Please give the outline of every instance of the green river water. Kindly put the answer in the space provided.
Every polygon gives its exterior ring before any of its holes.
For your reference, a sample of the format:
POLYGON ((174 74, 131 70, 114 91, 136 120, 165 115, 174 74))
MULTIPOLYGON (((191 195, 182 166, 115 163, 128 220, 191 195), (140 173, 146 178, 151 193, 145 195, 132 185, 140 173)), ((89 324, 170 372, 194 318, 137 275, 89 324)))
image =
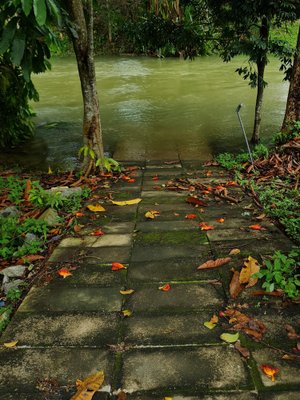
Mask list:
MULTIPOLYGON (((117 160, 172 159, 179 157, 183 159, 206 159, 221 151, 236 151, 245 147, 235 109, 239 103, 243 103, 242 116, 247 134, 250 138, 253 124, 255 90, 251 89, 245 81, 233 71, 245 62, 241 57, 226 65, 216 55, 189 61, 177 59, 161 59, 141 57, 102 57, 96 59, 96 70, 101 110, 101 116, 105 147, 117 160)), ((52 70, 34 77, 34 81, 40 94, 40 102, 33 105, 36 115, 37 134, 34 139, 20 148, 13 154, 0 154, 0 158, 7 162, 16 161, 30 168, 71 167, 76 163, 77 152, 81 145, 82 101, 76 63, 73 57, 54 59, 52 70)), ((266 79, 269 83, 265 93, 262 132, 263 142, 268 142, 273 134, 278 130, 282 122, 288 88, 288 84, 282 82, 282 75, 278 70, 278 63, 274 60, 267 66, 266 79)))

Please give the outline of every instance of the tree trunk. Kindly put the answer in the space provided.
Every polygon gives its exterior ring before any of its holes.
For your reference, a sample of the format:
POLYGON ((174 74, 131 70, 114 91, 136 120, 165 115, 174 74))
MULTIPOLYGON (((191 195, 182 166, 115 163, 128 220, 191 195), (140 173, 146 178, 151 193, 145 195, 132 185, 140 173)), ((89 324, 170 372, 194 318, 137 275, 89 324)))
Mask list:
POLYGON ((91 169, 95 167, 95 160, 104 158, 104 155, 98 96, 96 85, 96 78, 93 52, 94 48, 93 41, 93 0, 88 0, 85 2, 86 6, 85 8, 82 0, 67 0, 66 3, 77 33, 76 37, 72 34, 72 40, 77 62, 79 76, 80 78, 84 109, 83 124, 83 139, 84 143, 90 150, 84 158, 84 172, 89 173, 91 169))
POLYGON ((257 58, 257 76, 258 74, 257 83, 257 92, 255 110, 255 114, 254 127, 252 136, 251 141, 253 144, 257 144, 260 139, 261 116, 263 97, 264 89, 265 85, 264 78, 265 69, 267 62, 267 53, 269 34, 269 25, 268 20, 264 17, 261 24, 260 31, 260 40, 265 43, 265 49, 261 50, 257 58))
POLYGON ((292 121, 300 121, 300 26, 299 28, 298 35, 297 44, 292 72, 289 90, 287 101, 285 114, 283 123, 282 127, 282 131, 287 131, 289 126, 292 121))

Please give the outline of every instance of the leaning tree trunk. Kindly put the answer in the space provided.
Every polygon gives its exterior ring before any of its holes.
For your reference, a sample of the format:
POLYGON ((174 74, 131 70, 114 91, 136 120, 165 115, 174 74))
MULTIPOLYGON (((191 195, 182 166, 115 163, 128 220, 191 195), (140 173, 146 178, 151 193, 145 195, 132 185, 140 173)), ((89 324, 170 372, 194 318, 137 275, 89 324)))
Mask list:
POLYGON ((289 90, 287 101, 285 114, 282 129, 283 132, 287 131, 289 126, 292 121, 300 121, 300 27, 299 27, 297 43, 294 60, 289 90))
POLYGON ((255 114, 254 127, 252 136, 251 141, 253 144, 257 144, 259 142, 260 138, 261 116, 263 98, 264 88, 265 83, 264 80, 264 73, 266 65, 266 59, 264 58, 258 62, 257 63, 258 79, 257 88, 257 92, 255 110, 255 114))
POLYGON ((96 78, 93 52, 94 48, 93 39, 93 0, 67 0, 66 2, 71 18, 76 30, 77 35, 72 34, 72 40, 77 62, 79 76, 80 78, 84 109, 83 124, 83 139, 84 143, 89 149, 84 158, 83 168, 87 175, 95 166, 96 159, 103 159, 104 155, 98 95, 96 85, 96 78))

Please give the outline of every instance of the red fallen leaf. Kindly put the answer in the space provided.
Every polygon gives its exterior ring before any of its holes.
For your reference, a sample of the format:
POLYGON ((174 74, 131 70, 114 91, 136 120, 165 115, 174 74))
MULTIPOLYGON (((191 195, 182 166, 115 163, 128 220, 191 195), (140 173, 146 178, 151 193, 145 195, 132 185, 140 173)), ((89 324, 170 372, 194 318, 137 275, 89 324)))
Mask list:
POLYGON ((268 292, 263 290, 257 290, 259 291, 255 291, 250 294, 253 296, 265 295, 277 297, 281 297, 283 296, 283 292, 279 291, 268 292))
POLYGON ((127 269, 127 267, 120 263, 114 262, 112 264, 112 271, 114 271, 122 269, 127 269))
POLYGON ((200 206, 203 207, 207 207, 207 204, 204 202, 195 197, 191 196, 186 199, 186 201, 187 203, 200 206))
POLYGON ((155 190, 162 190, 162 187, 160 186, 153 186, 152 188, 155 190))
POLYGON ((84 215, 84 213, 80 212, 76 212, 75 215, 77 217, 83 217, 84 215))
POLYGON ((159 180, 159 176, 157 175, 156 175, 152 177, 152 180, 157 181, 155 180, 159 180))
POLYGON ((231 260, 230 256, 225 258, 221 258, 214 260, 210 260, 204 263, 197 268, 199 270, 203 269, 216 268, 220 266, 224 265, 230 262, 231 260))
POLYGON ((78 233, 76 232, 79 232, 83 227, 83 225, 76 224, 76 226, 75 224, 73 228, 74 232, 78 233))
POLYGON ((127 182, 130 183, 134 183, 135 181, 135 179, 131 178, 132 179, 128 179, 127 182))
POLYGON ((94 236, 99 236, 104 235, 104 232, 100 229, 94 231, 89 235, 94 236))
POLYGON ((201 230, 207 231, 210 230, 212 230, 214 229, 214 227, 206 224, 206 222, 202 222, 197 225, 201 228, 201 230))
POLYGON ((213 190, 213 188, 212 187, 208 187, 205 189, 209 192, 213 190))
POLYGON ((41 255, 28 255, 26 256, 25 256, 21 258, 16 261, 17 264, 22 264, 26 262, 31 262, 44 259, 45 257, 41 255))
POLYGON ((263 229, 261 225, 257 224, 253 225, 250 225, 249 228, 253 230, 262 230, 263 229))
POLYGON ((171 288, 170 284, 168 283, 164 285, 159 287, 159 290, 164 291, 169 291, 171 288))
POLYGON ((66 277, 74 275, 66 268, 61 268, 57 273, 65 279, 66 277))
POLYGON ((215 190, 219 190, 219 191, 224 189, 224 186, 218 185, 214 187, 215 190))
POLYGON ((216 220, 218 223, 224 223, 225 221, 225 219, 224 218, 220 218, 216 220))
POLYGON ((271 378, 271 379, 274 383, 275 379, 275 374, 279 372, 279 369, 270 365, 264 364, 265 365, 261 365, 260 367, 264 374, 271 378))
POLYGON ((195 214, 188 214, 184 217, 187 219, 193 219, 197 218, 197 215, 195 214))
POLYGON ((131 179, 130 176, 124 175, 120 178, 125 181, 129 181, 131 179))
POLYGON ((226 186, 237 186, 238 185, 237 182, 233 181, 230 181, 226 183, 226 186))

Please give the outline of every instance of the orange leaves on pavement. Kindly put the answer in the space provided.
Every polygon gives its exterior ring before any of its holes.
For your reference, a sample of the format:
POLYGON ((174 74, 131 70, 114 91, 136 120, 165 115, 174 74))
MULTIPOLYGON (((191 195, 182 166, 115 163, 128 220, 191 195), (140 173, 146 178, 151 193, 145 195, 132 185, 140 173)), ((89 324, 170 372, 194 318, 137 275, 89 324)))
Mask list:
POLYGON ((193 219, 197 218, 197 215, 195 214, 187 214, 185 217, 185 219, 193 219))
POLYGON ((236 255, 240 253, 241 252, 240 249, 237 248, 230 250, 231 251, 227 254, 232 255, 236 255))
POLYGON ((90 204, 86 206, 88 207, 87 208, 92 212, 104 212, 105 210, 105 209, 102 205, 98 204, 92 205, 94 204, 90 204))
POLYGON ((164 285, 159 287, 159 290, 164 291, 168 291, 172 288, 171 287, 169 283, 168 283, 164 284, 164 285))
POLYGON ((206 203, 196 197, 192 196, 189 196, 186 200, 186 202, 195 206, 197 206, 206 207, 207 205, 206 203))
POLYGON ((58 275, 65 279, 66 278, 73 275, 67 268, 61 268, 61 269, 57 271, 58 275))
POLYGON ((216 268, 224 265, 230 262, 231 260, 230 256, 225 258, 221 258, 214 260, 209 260, 201 265, 196 269, 200 270, 205 269, 216 268))
POLYGON ((253 275, 259 272, 260 268, 259 264, 258 264, 257 260, 249 256, 245 262, 239 276, 239 282, 242 284, 247 284, 246 288, 252 287, 253 286, 257 283, 258 279, 259 278, 254 278, 253 275))
POLYGON ((275 374, 279 372, 279 369, 275 367, 270 365, 264 364, 265 365, 261 365, 260 367, 263 373, 270 378, 271 378, 272 382, 276 381, 275 380, 275 374))
POLYGON ((77 217, 83 217, 84 215, 84 213, 80 212, 76 212, 75 215, 77 217))
POLYGON ((200 230, 206 231, 215 229, 214 228, 214 227, 210 225, 206 225, 208 224, 205 222, 201 222, 197 225, 202 229, 200 230))
POLYGON ((216 324, 217 324, 219 319, 217 315, 215 314, 214 314, 209 321, 204 322, 204 326, 211 330, 215 328, 216 324))
POLYGON ((156 175, 152 177, 152 180, 156 181, 159 180, 159 177, 160 176, 156 175))
POLYGON ((76 383, 77 387, 77 391, 75 395, 72 396, 70 400, 92 400, 93 397, 96 392, 100 389, 104 382, 104 373, 103 371, 99 371, 94 374, 88 377, 83 381, 77 380, 76 383))
POLYGON ((100 229, 94 231, 89 235, 94 236, 100 236, 104 235, 104 232, 100 229))
POLYGON ((127 269, 127 267, 122 264, 117 262, 113 262, 112 265, 112 266, 111 270, 114 271, 120 270, 123 269, 127 269))
POLYGON ((29 201, 29 197, 30 191, 32 187, 32 184, 30 179, 29 179, 26 181, 26 185, 24 191, 24 199, 25 201, 29 201))
POLYGON ((223 218, 218 218, 216 221, 219 223, 224 223, 225 221, 225 219, 223 218))

